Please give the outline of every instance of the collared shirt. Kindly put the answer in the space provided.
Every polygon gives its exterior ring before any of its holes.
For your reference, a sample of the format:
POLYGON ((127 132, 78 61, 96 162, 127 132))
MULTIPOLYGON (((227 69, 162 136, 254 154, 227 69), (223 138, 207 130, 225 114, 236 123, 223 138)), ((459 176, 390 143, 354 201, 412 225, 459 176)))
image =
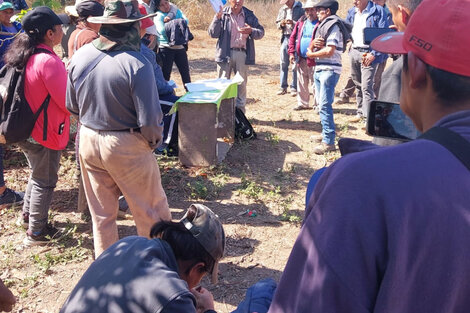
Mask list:
POLYGON ((354 9, 356 10, 356 14, 354 20, 354 22, 351 34, 353 41, 353 47, 358 48, 366 48, 370 47, 368 45, 364 43, 364 28, 366 28, 366 23, 367 19, 370 14, 370 12, 367 7, 361 12, 360 12, 358 8, 354 9))
POLYGON ((241 34, 239 31, 240 28, 245 27, 245 15, 243 9, 242 9, 238 15, 235 15, 230 9, 231 36, 230 43, 230 47, 233 48, 241 48, 246 49, 246 39, 248 38, 248 34, 241 34))
MULTIPOLYGON (((293 10, 286 5, 283 6, 285 6, 284 11, 285 9, 285 19, 288 20, 293 20, 293 10)), ((283 29, 283 35, 290 35, 292 32, 294 24, 286 24, 283 29)))

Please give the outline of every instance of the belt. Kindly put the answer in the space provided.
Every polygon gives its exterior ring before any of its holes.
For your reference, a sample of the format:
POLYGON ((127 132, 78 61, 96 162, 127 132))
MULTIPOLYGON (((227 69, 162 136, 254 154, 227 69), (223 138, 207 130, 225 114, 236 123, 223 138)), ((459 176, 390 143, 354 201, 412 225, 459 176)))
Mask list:
POLYGON ((368 48, 356 47, 354 47, 352 48, 361 52, 370 52, 370 49, 368 48))
POLYGON ((141 129, 139 128, 129 128, 125 129, 117 130, 112 130, 110 131, 123 132, 136 133, 140 133, 141 131, 141 129))
POLYGON ((246 52, 245 51, 247 50, 244 48, 231 48, 231 50, 240 51, 246 52))

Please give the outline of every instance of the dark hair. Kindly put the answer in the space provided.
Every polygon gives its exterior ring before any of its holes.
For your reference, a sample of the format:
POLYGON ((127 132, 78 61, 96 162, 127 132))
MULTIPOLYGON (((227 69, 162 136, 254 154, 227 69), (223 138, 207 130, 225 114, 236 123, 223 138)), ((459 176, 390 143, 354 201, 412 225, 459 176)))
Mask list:
MULTIPOLYGON (((204 271, 208 272, 212 272, 215 262, 215 261, 212 257, 184 225, 182 222, 162 221, 157 223, 151 228, 150 235, 151 238, 159 238, 165 241, 169 244, 173 251, 177 260, 188 261, 193 261, 193 265, 202 261, 205 265, 204 271)), ((187 270, 187 274, 192 267, 190 266, 187 270)))
POLYGON ((150 2, 149 6, 152 12, 157 12, 159 8, 161 0, 150 0, 150 2))
POLYGON ((5 54, 4 58, 5 64, 19 68, 23 68, 26 64, 29 58, 33 53, 35 48, 38 44, 43 43, 45 35, 48 29, 41 29, 36 32, 32 34, 21 33, 12 43, 8 48, 5 54))
MULTIPOLYGON (((468 101, 470 98, 470 77, 456 74, 443 70, 437 68, 425 63, 427 71, 431 78, 433 88, 441 102, 448 106, 453 106, 458 105, 463 101, 468 101)), ((403 57, 403 69, 406 73, 409 69, 408 64, 408 56, 406 53, 403 57)))

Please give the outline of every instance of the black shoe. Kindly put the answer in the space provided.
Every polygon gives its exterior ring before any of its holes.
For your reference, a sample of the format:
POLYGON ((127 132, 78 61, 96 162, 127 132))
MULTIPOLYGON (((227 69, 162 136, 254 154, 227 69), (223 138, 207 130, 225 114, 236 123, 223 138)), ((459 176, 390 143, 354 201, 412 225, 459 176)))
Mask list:
POLYGON ((23 244, 26 246, 45 245, 49 243, 52 239, 56 239, 60 237, 62 235, 60 231, 49 223, 43 228, 43 230, 38 233, 33 233, 29 228, 26 233, 26 237, 23 241, 23 244))
POLYGON ((0 196, 0 209, 13 205, 21 205, 23 202, 24 193, 17 192, 9 188, 6 188, 4 192, 0 196))

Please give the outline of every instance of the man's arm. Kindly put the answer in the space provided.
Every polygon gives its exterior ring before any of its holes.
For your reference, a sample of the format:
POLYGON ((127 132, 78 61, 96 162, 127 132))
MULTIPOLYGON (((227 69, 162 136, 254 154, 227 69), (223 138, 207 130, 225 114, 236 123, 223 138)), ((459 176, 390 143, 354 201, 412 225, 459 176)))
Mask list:
MULTIPOLYGON (((256 40, 263 38, 265 33, 264 28, 259 22, 255 15, 252 12, 249 17, 246 17, 246 24, 250 26, 251 28, 250 37, 256 40)), ((249 14, 244 15, 246 16, 249 14)))
POLYGON ((209 27, 208 32, 212 39, 213 38, 219 38, 222 32, 222 25, 223 21, 222 20, 223 13, 223 9, 221 6, 220 9, 218 13, 216 14, 215 15, 209 27))
MULTIPOLYGON (((376 9, 379 15, 379 18, 376 22, 372 27, 384 28, 388 28, 389 24, 386 12, 380 5, 376 5, 376 9)), ((376 51, 371 49, 371 50, 364 58, 363 63, 365 66, 369 66, 376 58, 381 56, 384 54, 383 53, 376 51)))
POLYGON ((131 91, 137 117, 137 124, 140 129, 141 133, 146 139, 152 149, 157 147, 162 138, 163 124, 162 120, 163 116, 159 102, 158 92, 152 67, 147 59, 144 59, 145 65, 137 71, 132 80, 131 87, 131 91))
POLYGON ((285 27, 285 23, 282 23, 282 22, 285 18, 285 12, 284 7, 281 7, 279 10, 276 20, 276 24, 278 29, 283 29, 285 27))
POLYGON ((312 58, 326 58, 331 57, 336 50, 336 46, 332 45, 326 46, 318 51, 313 52, 312 50, 314 42, 313 44, 313 41, 307 50, 307 54, 306 52, 307 57, 312 58))
POLYGON ((69 72, 67 75, 66 99, 66 107, 69 112, 74 115, 77 116, 79 115, 79 106, 76 99, 76 93, 75 88, 71 79, 72 73, 73 72, 69 72))
POLYGON ((358 153, 341 159, 328 168, 322 175, 316 186, 308 205, 309 210, 288 261, 269 311, 270 313, 293 312, 334 312, 369 313, 373 311, 375 300, 386 262, 386 227, 383 211, 378 209, 374 194, 364 193, 364 187, 375 177, 367 177, 371 172, 364 162, 343 162, 358 153))

